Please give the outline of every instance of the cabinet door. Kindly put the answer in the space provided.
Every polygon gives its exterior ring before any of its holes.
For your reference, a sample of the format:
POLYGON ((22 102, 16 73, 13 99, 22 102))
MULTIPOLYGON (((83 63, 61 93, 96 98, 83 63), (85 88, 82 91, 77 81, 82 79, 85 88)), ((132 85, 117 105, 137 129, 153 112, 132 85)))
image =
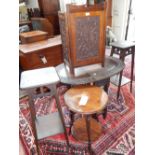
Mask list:
POLYGON ((99 63, 103 62, 104 58, 105 40, 105 28, 106 24, 105 17, 105 11, 91 11, 89 12, 71 13, 69 16, 69 29, 71 36, 70 35, 71 49, 71 56, 73 61, 73 65, 76 66, 86 65, 88 64, 99 63))

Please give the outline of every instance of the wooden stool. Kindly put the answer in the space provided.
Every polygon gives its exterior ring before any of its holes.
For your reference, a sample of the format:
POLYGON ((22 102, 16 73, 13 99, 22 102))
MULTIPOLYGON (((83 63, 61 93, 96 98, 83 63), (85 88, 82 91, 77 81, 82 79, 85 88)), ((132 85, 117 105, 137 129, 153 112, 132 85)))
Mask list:
POLYGON ((106 107, 108 101, 108 97, 104 90, 102 88, 95 86, 75 86, 77 87, 73 87, 67 91, 64 95, 65 102, 69 109, 75 113, 82 114, 83 117, 74 121, 72 128, 72 133, 75 138, 76 139, 82 142, 88 142, 88 148, 90 152, 90 154, 92 154, 91 145, 91 141, 93 141, 97 140, 102 133, 102 129, 101 124, 90 116, 101 111, 106 107))
POLYGON ((29 96, 29 105, 31 114, 32 122, 32 128, 34 133, 36 148, 37 146, 37 153, 40 154, 39 151, 38 143, 37 139, 41 139, 45 137, 46 137, 60 133, 65 133, 65 136, 67 144, 67 149, 68 151, 69 141, 67 133, 65 126, 64 120, 60 103, 59 102, 58 93, 57 95, 56 85, 59 81, 59 78, 56 72, 54 67, 48 67, 46 68, 38 69, 26 71, 22 72, 21 77, 21 79, 20 88, 23 89, 27 91, 29 96), (41 97, 46 96, 48 95, 55 96, 58 112, 55 112, 48 115, 40 116, 36 116, 34 101, 34 99, 37 97, 41 97), (37 93, 38 87, 40 88, 39 93, 40 94, 37 93), (47 91, 49 92, 44 92, 47 91))
MULTIPOLYGON (((132 57, 131 74, 130 86, 130 90, 132 93, 132 89, 133 73, 134 64, 135 48, 135 43, 133 42, 123 41, 121 42, 112 42, 111 44, 112 48, 110 56, 114 56, 112 55, 115 54, 119 55, 119 58, 124 62, 126 56, 130 55, 130 53, 132 57)), ((112 83, 118 86, 117 96, 117 100, 118 99, 120 91, 120 86, 121 86, 129 82, 129 80, 124 82, 123 81, 124 79, 122 77, 123 70, 120 72, 119 81, 117 79, 113 79, 112 77, 111 81, 112 83)))

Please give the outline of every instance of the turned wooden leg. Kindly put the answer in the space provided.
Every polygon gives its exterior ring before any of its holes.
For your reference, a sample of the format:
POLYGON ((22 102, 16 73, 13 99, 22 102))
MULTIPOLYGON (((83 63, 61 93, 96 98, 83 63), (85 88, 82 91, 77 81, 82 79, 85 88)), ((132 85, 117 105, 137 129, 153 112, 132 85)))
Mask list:
POLYGON ((71 128, 73 124, 74 120, 74 112, 70 111, 70 115, 71 121, 70 127, 69 134, 71 134, 71 128))
POLYGON ((91 138, 90 127, 91 129, 90 122, 90 118, 87 114, 85 117, 86 121, 86 126, 88 137, 88 149, 90 153, 90 155, 92 155, 91 144, 91 138))
POLYGON ((107 107, 105 107, 105 109, 103 111, 103 118, 105 119, 107 115, 107 107))

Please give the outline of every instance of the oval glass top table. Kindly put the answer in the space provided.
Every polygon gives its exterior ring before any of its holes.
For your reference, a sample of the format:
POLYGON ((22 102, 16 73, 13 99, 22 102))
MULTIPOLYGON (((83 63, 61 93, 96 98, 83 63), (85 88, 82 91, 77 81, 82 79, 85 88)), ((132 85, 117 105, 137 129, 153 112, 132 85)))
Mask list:
MULTIPOLYGON (((74 75, 69 71, 69 67, 63 63, 59 65, 55 68, 58 74, 59 78, 62 83, 67 84, 74 86, 79 85, 93 83, 103 80, 109 79, 113 75, 117 74, 123 70, 125 66, 124 62, 117 58, 111 57, 106 57, 104 62, 104 66, 103 68, 101 64, 95 64, 82 67, 78 67, 74 69, 75 74, 74 75)), ((84 107, 76 107, 80 105, 75 104, 75 106, 71 105, 71 102, 75 102, 74 98, 73 100, 67 95, 65 95, 65 101, 69 108, 72 114, 73 113, 79 113, 85 115, 85 119, 83 118, 78 120, 74 122, 73 129, 73 133, 74 137, 79 139, 81 141, 88 141, 88 145, 91 154, 91 140, 96 140, 97 137, 101 134, 102 130, 102 129, 99 123, 94 119, 89 117, 90 115, 102 110, 105 109, 106 104, 103 106, 101 103, 100 107, 95 107, 100 109, 95 110, 94 106, 93 109, 86 109, 86 111, 84 111, 84 107), (90 132, 89 121, 91 125, 91 126, 95 126, 97 132, 92 132, 98 134, 91 135, 85 136, 86 138, 87 139, 83 139, 83 132, 82 128, 79 127, 80 125, 85 126, 85 135, 90 132), (67 97, 71 99, 71 101, 68 101, 67 97), (87 133, 86 131, 86 125, 87 127, 87 133), (79 135, 81 135, 81 139, 80 137, 79 135)), ((93 95, 95 91, 93 91, 92 95, 93 95)), ((101 87, 100 90, 101 92, 101 87)))
POLYGON ((67 105, 69 109, 75 113, 80 114, 82 114, 83 117, 80 118, 75 120, 72 127, 72 134, 74 138, 82 142, 88 142, 88 147, 91 155, 92 150, 91 149, 91 141, 95 141, 96 140, 101 136, 102 132, 102 128, 101 124, 91 117, 91 115, 101 111, 105 108, 108 102, 108 96, 104 90, 100 87, 87 85, 88 86, 83 86, 85 85, 81 86, 74 86, 67 91, 64 95, 65 104, 67 105))
POLYGON ((106 57, 105 60, 104 66, 103 68, 101 64, 95 64, 82 67, 79 67, 75 68, 75 73, 74 75, 70 72, 68 67, 63 63, 57 66, 56 69, 57 72, 61 82, 66 84, 73 85, 77 85, 91 83, 109 78, 114 75, 118 73, 123 70, 125 66, 124 62, 118 59, 119 58, 110 57, 106 57))

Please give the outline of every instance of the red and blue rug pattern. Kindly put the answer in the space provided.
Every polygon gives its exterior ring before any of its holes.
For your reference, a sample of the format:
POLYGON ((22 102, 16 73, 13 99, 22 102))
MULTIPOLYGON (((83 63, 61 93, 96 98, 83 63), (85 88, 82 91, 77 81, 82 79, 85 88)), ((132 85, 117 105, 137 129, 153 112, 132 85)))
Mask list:
MULTIPOLYGON (((103 132, 99 139, 92 143, 92 149, 96 155, 134 155, 135 141, 135 136, 134 132, 135 126, 135 108, 134 103, 135 103, 133 94, 130 93, 128 85, 121 87, 121 91, 120 96, 118 100, 116 98, 117 91, 117 87, 110 85, 109 92, 108 91, 109 97, 108 110, 106 119, 103 119, 101 114, 98 118, 103 128, 103 132)), ((31 126, 31 120, 29 108, 28 103, 28 97, 23 97, 25 98, 20 99, 19 124, 19 128, 20 138, 22 142, 25 149, 27 155, 32 155, 36 154, 36 147, 34 143, 34 138, 31 126)), ((52 136, 39 140, 39 145, 40 151, 42 155, 52 155, 56 154, 63 155, 66 153, 66 143, 65 138, 63 134, 57 134, 59 135, 52 136)), ((36 99, 35 104, 37 115, 43 115, 57 111, 57 110, 54 98, 50 101, 50 96, 48 97, 40 98, 36 99)), ((70 144, 69 155, 85 155, 89 154, 87 144, 81 143, 76 140, 70 134, 69 138, 70 144)), ((58 90, 61 103, 66 125, 67 129, 70 125, 70 113, 65 105, 63 95, 67 88, 67 87, 63 85, 58 88, 58 90)), ((75 120, 78 116, 75 116, 75 120)))

